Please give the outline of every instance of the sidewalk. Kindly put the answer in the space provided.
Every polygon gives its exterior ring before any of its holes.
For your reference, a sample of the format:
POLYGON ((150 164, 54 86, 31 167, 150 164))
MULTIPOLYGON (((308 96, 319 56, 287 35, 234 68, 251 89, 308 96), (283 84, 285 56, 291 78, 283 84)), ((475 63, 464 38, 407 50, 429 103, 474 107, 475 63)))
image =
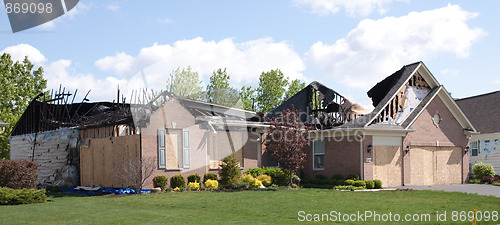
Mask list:
POLYGON ((411 185, 407 186, 389 187, 383 189, 403 189, 424 190, 442 190, 448 192, 454 192, 475 193, 481 195, 486 195, 500 197, 500 186, 487 185, 481 184, 449 184, 445 185, 423 185, 421 186, 417 185, 415 186, 411 185))

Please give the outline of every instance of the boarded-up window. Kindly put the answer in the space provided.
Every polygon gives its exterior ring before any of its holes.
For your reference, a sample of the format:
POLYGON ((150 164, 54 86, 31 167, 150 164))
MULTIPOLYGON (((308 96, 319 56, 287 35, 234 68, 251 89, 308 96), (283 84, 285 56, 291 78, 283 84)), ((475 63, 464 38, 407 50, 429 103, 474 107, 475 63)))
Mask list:
POLYGON ((324 169, 324 161, 325 145, 324 141, 320 141, 318 140, 313 142, 313 169, 321 170, 324 169))
POLYGON ((217 131, 217 133, 209 133, 209 148, 210 168, 214 169, 218 168, 224 158, 234 153, 234 156, 241 166, 243 166, 243 136, 241 132, 233 131, 217 131))

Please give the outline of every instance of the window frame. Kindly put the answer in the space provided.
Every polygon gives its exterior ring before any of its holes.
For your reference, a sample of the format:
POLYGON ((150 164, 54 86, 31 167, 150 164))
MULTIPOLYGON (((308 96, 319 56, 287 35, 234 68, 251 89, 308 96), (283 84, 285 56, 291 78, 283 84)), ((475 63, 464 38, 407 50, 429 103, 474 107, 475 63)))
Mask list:
POLYGON ((474 140, 476 141, 471 141, 470 146, 470 156, 478 156, 479 154, 479 149, 480 141, 478 140, 474 140), (474 149, 475 151, 476 154, 474 154, 474 149), (475 147, 474 145, 473 143, 475 143, 475 147))
POLYGON ((321 170, 325 170, 325 158, 326 144, 324 140, 313 140, 313 145, 312 149, 313 155, 313 160, 312 169, 317 171, 321 170), (319 168, 316 167, 316 159, 315 161, 316 156, 323 156, 323 167, 319 168), (321 153, 316 153, 316 143, 318 142, 322 142, 323 144, 323 152, 321 153))

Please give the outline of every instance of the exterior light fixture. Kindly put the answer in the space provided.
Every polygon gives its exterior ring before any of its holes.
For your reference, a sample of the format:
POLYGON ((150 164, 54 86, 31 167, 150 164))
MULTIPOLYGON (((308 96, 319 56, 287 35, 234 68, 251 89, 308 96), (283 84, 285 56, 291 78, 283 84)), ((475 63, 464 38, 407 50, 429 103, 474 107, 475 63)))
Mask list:
POLYGON ((371 144, 367 146, 367 153, 370 153, 373 148, 373 146, 371 144))
POLYGON ((466 155, 468 152, 470 147, 468 146, 466 146, 464 152, 466 155))
POLYGON ((405 154, 408 154, 410 150, 410 145, 407 145, 405 150, 404 151, 405 154))

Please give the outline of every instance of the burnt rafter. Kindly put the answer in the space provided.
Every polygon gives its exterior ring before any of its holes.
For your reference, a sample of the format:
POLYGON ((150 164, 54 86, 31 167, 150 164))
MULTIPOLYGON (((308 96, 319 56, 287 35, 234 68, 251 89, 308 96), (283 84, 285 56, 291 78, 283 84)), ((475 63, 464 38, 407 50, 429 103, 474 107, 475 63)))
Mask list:
POLYGON ((366 110, 359 105, 354 103, 348 99, 331 89, 316 81, 310 84, 276 108, 265 115, 268 117, 273 117, 278 116, 284 109, 290 109, 292 105, 301 112, 300 120, 307 125, 313 125, 320 129, 327 129, 344 124, 366 113, 366 110))
POLYGON ((73 103, 77 91, 73 94, 59 87, 59 91, 52 91, 39 94, 32 100, 23 114, 16 124, 11 135, 20 135, 55 130, 66 127, 73 127, 77 128, 101 126, 132 123, 132 117, 130 109, 130 104, 120 103, 100 102, 88 103, 87 97, 90 91, 85 96, 80 103, 73 103))

